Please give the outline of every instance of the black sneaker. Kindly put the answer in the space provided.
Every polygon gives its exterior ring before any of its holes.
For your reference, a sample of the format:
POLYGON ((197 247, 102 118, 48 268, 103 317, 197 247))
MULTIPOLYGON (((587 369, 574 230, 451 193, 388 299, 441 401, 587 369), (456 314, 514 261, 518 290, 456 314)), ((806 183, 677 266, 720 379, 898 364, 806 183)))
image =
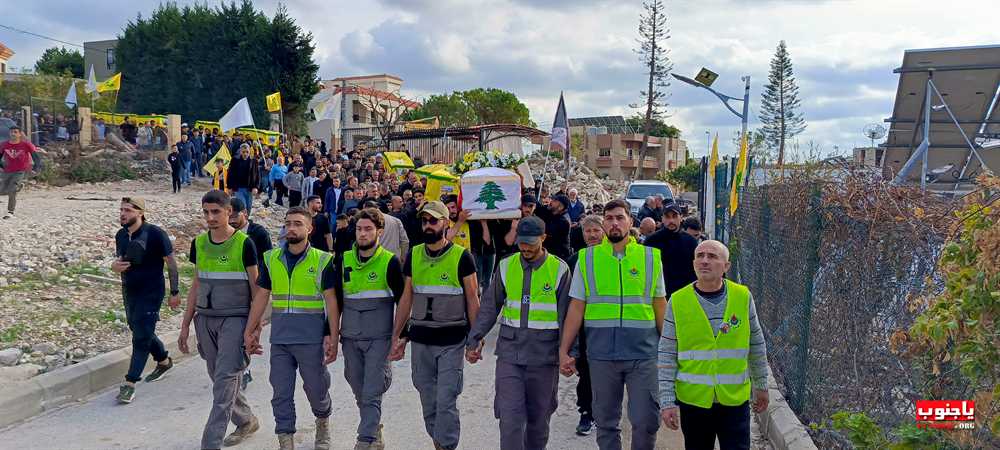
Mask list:
POLYGON ((592 418, 588 415, 581 415, 579 423, 576 429, 576 434, 582 436, 586 436, 590 435, 593 430, 594 423, 592 418))
POLYGON ((157 381, 163 378, 166 372, 173 367, 172 359, 168 357, 165 365, 158 363, 155 368, 144 380, 144 382, 148 383, 157 381))
POLYGON ((116 397, 118 402, 123 404, 127 404, 131 403, 134 399, 135 395, 135 386, 124 382, 120 387, 119 393, 117 397, 116 397))

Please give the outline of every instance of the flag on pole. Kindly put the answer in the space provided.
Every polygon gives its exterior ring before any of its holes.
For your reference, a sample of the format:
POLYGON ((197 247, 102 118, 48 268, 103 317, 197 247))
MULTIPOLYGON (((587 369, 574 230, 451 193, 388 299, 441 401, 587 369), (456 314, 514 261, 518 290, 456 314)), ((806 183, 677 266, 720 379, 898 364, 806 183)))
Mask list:
POLYGON ((708 172, 709 176, 713 181, 715 178, 715 173, 716 167, 718 163, 718 133, 716 133, 712 146, 712 151, 709 159, 708 166, 708 172))
POLYGON ((213 176, 215 175, 217 169, 215 162, 220 159, 223 160, 224 167, 228 168, 230 162, 232 158, 228 147, 223 143, 217 153, 203 166, 203 170, 213 176))
POLYGON ((554 145, 561 147, 562 151, 567 151, 569 148, 569 129, 567 116, 564 101, 563 94, 561 93, 551 132, 550 147, 554 145))
POLYGON ((121 80, 122 74, 119 72, 101 83, 97 87, 97 92, 119 91, 121 84, 121 80))
POLYGON ((71 109, 77 106, 77 95, 75 86, 75 82, 71 82, 67 93, 64 102, 67 107, 71 109))
POLYGON ((744 179, 747 166, 748 153, 747 142, 747 137, 744 135, 741 140, 740 153, 739 158, 731 187, 730 198, 730 217, 734 216, 738 206, 738 187, 743 184, 744 179))
POLYGON ((255 127, 251 111, 246 97, 239 100, 223 117, 219 119, 220 131, 224 133, 236 128, 243 126, 255 127))
POLYGON ((88 79, 85 88, 85 92, 89 94, 93 94, 97 92, 98 88, 98 85, 93 64, 90 67, 88 79))
POLYGON ((268 112, 277 112, 282 109, 281 102, 281 96, 280 92, 276 92, 267 96, 266 97, 266 103, 268 112))

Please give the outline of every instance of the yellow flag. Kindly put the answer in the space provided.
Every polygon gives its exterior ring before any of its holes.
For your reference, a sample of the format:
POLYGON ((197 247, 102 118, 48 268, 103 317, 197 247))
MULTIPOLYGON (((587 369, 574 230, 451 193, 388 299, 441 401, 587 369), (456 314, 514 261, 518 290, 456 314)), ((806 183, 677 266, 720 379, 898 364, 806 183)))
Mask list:
POLYGON ((230 162, 232 157, 228 148, 224 142, 217 153, 203 166, 203 170, 214 176, 217 170, 215 163, 215 161, 221 159, 224 163, 224 167, 228 168, 230 162))
POLYGON ((731 217, 734 216, 738 206, 738 187, 743 183, 747 166, 748 152, 746 135, 743 135, 741 141, 740 154, 733 180, 731 187, 729 211, 731 217))
POLYGON ((281 96, 280 92, 276 92, 267 96, 266 97, 267 110, 270 112, 276 112, 281 110, 281 96))
POLYGON ((121 73, 118 73, 97 85, 97 91, 99 92, 117 91, 120 89, 121 81, 121 73))
POLYGON ((712 146, 712 150, 708 164, 708 172, 711 179, 714 180, 716 167, 718 163, 718 134, 716 134, 712 146))

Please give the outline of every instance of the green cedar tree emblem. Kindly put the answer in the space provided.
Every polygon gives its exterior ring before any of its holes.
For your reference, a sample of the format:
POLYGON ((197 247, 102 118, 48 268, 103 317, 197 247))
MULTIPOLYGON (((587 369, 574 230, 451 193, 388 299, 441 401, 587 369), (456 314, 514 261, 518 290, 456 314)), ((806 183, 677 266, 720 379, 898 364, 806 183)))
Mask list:
POLYGON ((486 204, 486 210, 495 209, 500 209, 495 205, 498 202, 507 200, 502 190, 499 185, 492 181, 487 181, 481 189, 478 196, 475 200, 477 202, 486 204))

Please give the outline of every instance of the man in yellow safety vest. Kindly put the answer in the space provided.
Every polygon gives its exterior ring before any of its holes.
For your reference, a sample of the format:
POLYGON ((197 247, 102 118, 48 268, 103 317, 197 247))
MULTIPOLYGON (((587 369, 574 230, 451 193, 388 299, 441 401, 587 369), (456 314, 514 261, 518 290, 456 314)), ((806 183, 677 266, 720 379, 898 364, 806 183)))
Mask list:
POLYGON ((717 439, 723 449, 750 449, 750 400, 753 393, 752 409, 756 412, 764 411, 768 404, 766 346, 751 294, 746 287, 723 278, 730 266, 728 249, 720 242, 708 239, 696 247, 694 264, 697 280, 672 294, 666 311, 658 358, 660 399, 662 420, 667 427, 675 430, 680 426, 687 450, 711 450, 717 439))

